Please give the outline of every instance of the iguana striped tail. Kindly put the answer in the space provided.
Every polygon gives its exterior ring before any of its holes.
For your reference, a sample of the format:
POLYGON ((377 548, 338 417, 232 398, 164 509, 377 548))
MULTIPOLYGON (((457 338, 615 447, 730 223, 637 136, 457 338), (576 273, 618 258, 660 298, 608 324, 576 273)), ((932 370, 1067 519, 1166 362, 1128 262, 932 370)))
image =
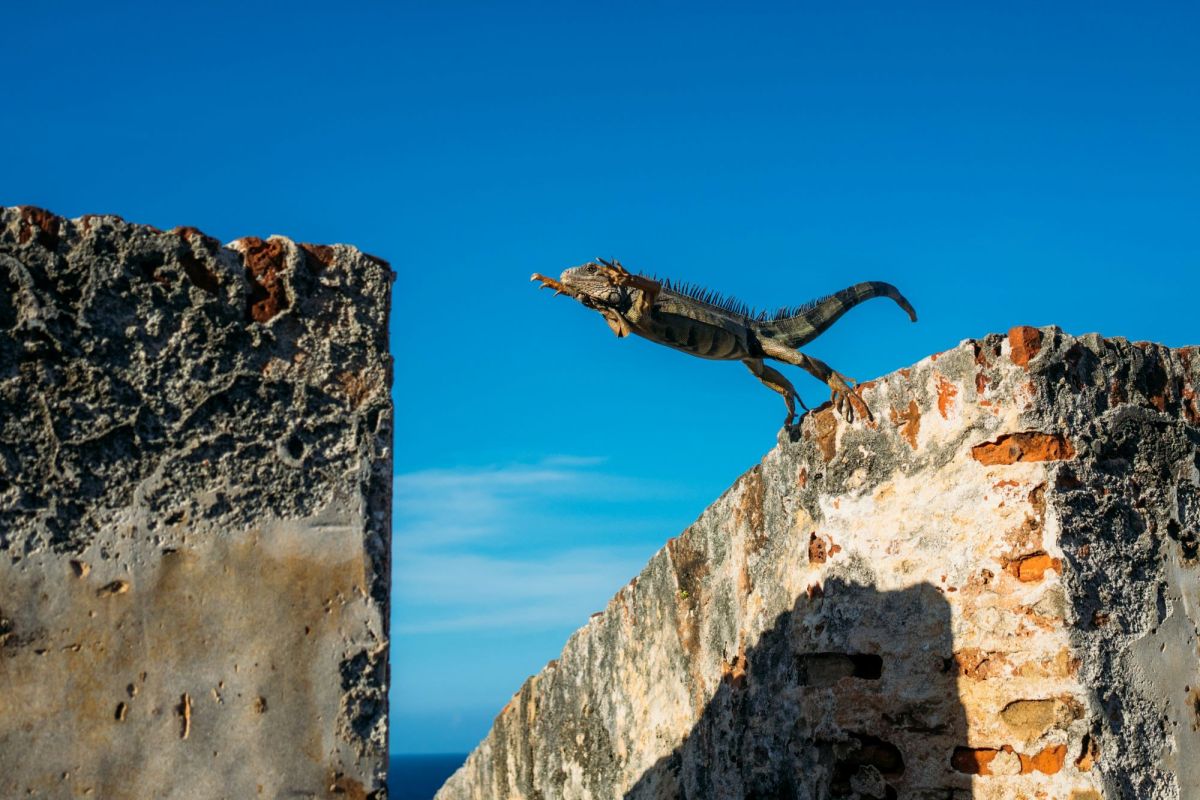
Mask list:
POLYGON ((867 300, 878 297, 888 297, 894 300, 910 317, 914 323, 917 318, 916 312, 906 298, 891 284, 883 282, 863 282, 837 292, 823 299, 814 302, 807 308, 792 316, 758 324, 755 326, 761 333, 792 348, 798 348, 818 337, 853 307, 867 300))

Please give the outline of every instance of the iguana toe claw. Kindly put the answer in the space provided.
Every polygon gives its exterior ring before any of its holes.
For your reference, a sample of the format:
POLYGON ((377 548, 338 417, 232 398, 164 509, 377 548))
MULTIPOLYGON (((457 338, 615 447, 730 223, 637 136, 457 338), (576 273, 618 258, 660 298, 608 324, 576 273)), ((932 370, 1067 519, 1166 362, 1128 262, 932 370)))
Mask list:
POLYGON ((550 288, 555 289, 553 297, 564 293, 569 294, 566 287, 558 281, 535 272, 530 279, 532 281, 536 280, 542 282, 538 289, 550 288))
POLYGON ((856 417, 861 419, 868 423, 874 422, 869 409, 856 390, 847 386, 845 389, 837 388, 831 388, 831 400, 835 409, 848 423, 852 423, 856 417))
POLYGON ((873 418, 869 409, 856 391, 852 391, 847 396, 847 402, 860 419, 867 423, 873 423, 873 418))

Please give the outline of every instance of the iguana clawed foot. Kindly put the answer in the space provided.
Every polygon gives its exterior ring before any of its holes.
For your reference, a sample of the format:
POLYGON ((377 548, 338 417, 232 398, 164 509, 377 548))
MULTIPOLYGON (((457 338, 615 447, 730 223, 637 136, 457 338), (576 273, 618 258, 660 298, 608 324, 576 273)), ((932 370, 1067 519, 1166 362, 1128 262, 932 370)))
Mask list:
POLYGON ((784 421, 783 428, 787 430, 799 429, 804 417, 812 411, 803 401, 797 393, 791 397, 795 404, 799 406, 803 413, 797 415, 790 405, 788 409, 788 415, 784 421))
POLYGON ((540 281, 539 289, 547 288, 551 288, 555 290, 555 297, 559 294, 572 294, 564 285, 557 280, 543 275, 539 273, 534 273, 529 280, 534 281, 540 281))
POLYGON ((836 411, 845 418, 848 423, 854 422, 855 415, 869 423, 873 422, 873 418, 867 406, 858 393, 857 382, 834 372, 829 381, 831 388, 831 401, 836 411))

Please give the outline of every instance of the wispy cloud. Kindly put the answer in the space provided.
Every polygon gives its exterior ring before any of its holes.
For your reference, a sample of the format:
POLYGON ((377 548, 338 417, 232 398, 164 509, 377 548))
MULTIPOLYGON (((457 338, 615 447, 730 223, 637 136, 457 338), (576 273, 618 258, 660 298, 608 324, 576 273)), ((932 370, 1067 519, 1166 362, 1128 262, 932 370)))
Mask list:
POLYGON ((558 455, 554 455, 543 459, 542 463, 547 466, 566 467, 593 467, 602 464, 606 460, 602 457, 594 456, 558 455))
POLYGON ((437 554, 418 557, 400 571, 406 584, 400 594, 412 598, 412 602, 398 609, 394 623, 397 632, 403 634, 512 628, 532 629, 582 625, 591 613, 600 610, 612 594, 639 570, 646 557, 645 547, 576 548, 547 556, 502 558, 437 554))
POLYGON ((395 633, 399 635, 509 628, 529 629, 580 625, 638 570, 666 537, 676 533, 662 517, 661 502, 680 494, 664 482, 626 479, 603 471, 603 459, 561 454, 532 463, 417 471, 395 477, 394 552, 395 633))

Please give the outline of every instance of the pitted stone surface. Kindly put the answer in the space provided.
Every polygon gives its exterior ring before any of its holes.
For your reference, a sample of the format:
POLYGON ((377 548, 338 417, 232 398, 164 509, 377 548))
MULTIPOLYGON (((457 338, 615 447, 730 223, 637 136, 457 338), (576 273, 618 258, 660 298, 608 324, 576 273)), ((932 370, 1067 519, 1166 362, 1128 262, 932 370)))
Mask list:
POLYGON ((104 215, 65 220, 36 208, 0 209, 0 706, 0 796, 131 798, 384 797, 392 414, 387 329, 391 271, 387 264, 347 246, 300 245, 281 237, 241 239, 226 246, 190 227, 167 232, 104 215))
POLYGON ((1200 659, 1198 655, 1200 488, 1200 350, 1065 334, 1057 328, 1017 328, 937 354, 862 388, 877 423, 847 425, 826 407, 804 417, 799 436, 787 436, 571 638, 559 658, 526 682, 499 715, 491 732, 438 794, 439 800, 474 798, 965 798, 1006 799, 1183 798, 1200 796, 1200 659))

